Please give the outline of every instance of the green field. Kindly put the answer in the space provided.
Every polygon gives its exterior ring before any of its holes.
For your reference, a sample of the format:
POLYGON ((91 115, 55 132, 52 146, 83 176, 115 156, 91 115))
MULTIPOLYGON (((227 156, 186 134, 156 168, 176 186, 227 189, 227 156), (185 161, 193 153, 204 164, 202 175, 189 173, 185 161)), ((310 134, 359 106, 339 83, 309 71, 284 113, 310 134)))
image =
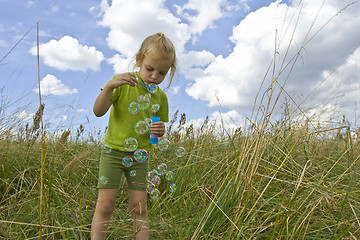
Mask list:
MULTIPOLYGON (((154 150, 150 156, 150 167, 154 168, 160 163, 166 163, 175 174, 174 182, 179 188, 172 194, 166 189, 169 182, 163 179, 159 188, 163 194, 156 200, 148 199, 152 239, 360 239, 360 183, 359 142, 354 140, 358 133, 350 134, 348 123, 339 123, 335 129, 315 130, 309 122, 301 126, 293 125, 286 114, 273 123, 263 120, 232 132, 220 131, 213 123, 206 120, 198 129, 186 124, 186 115, 182 113, 177 122, 175 115, 168 127, 167 137, 172 143, 169 151, 154 150), (178 145, 186 148, 186 155, 180 158, 176 156, 174 150, 178 145)), ((39 239, 40 224, 41 152, 43 148, 43 189, 41 205, 41 239, 89 239, 90 225, 96 201, 97 168, 101 143, 91 136, 90 140, 82 138, 82 125, 74 135, 67 131, 57 138, 45 135, 41 148, 41 129, 34 116, 34 126, 22 126, 15 135, 10 131, 2 133, 0 145, 0 214, 0 239, 39 239)), ((117 208, 110 223, 108 239, 133 239, 131 217, 127 207, 127 193, 124 180, 118 195, 117 208)))

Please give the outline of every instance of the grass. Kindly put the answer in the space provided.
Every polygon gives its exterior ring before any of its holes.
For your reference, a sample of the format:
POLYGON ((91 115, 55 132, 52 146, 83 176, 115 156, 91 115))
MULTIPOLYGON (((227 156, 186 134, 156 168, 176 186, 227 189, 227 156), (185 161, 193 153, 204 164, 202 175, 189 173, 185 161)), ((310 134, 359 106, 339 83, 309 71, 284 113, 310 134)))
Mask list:
MULTIPOLYGON (((166 134, 171 141, 171 149, 164 152, 156 150, 151 153, 151 168, 164 161, 176 175, 174 182, 179 186, 175 194, 167 191, 168 181, 163 181, 159 188, 163 194, 156 200, 149 199, 149 203, 152 235, 154 239, 358 239, 360 235, 359 211, 360 207, 360 182, 359 143, 352 139, 347 126, 327 130, 309 131, 305 128, 292 127, 282 122, 272 126, 264 133, 255 128, 240 130, 228 136, 220 137, 213 124, 205 121, 201 128, 195 130, 185 124, 186 116, 182 114, 182 121, 177 128, 166 134), (183 146, 187 151, 186 155, 180 158, 176 157, 174 150, 178 146, 183 146)), ((44 185, 42 235, 42 239, 88 239, 96 199, 97 163, 99 156, 100 142, 76 141, 65 131, 63 135, 56 139, 46 139, 44 150, 44 185)), ((37 135, 36 130, 10 140, 10 133, 2 135, 0 150, 1 163, 0 170, 0 210, 0 239, 37 239, 39 234, 40 142, 33 139, 37 135)), ((127 197, 124 180, 118 195, 117 209, 112 218, 109 230, 109 239, 132 239, 130 214, 127 209, 127 197)))

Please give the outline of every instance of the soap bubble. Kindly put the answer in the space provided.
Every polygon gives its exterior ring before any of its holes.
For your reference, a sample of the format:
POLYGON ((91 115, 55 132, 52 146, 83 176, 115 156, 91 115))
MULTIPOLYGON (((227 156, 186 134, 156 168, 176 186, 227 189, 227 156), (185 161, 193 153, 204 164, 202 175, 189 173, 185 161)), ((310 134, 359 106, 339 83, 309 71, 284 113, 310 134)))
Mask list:
POLYGON ((173 183, 169 185, 169 191, 173 193, 174 192, 177 190, 177 187, 175 183, 173 183))
POLYGON ((109 144, 105 144, 101 147, 105 150, 105 153, 111 153, 112 149, 112 148, 109 144))
POLYGON ((150 84, 149 83, 148 88, 149 93, 155 93, 157 91, 158 87, 158 86, 154 84, 150 84))
POLYGON ((159 141, 158 147, 161 151, 165 151, 169 149, 170 148, 170 144, 169 140, 165 139, 163 139, 159 141))
POLYGON ((155 191, 155 186, 151 184, 147 184, 147 188, 146 191, 150 194, 154 189, 155 191))
POLYGON ((134 156, 135 160, 139 162, 143 162, 147 160, 148 153, 147 151, 143 149, 138 149, 140 150, 135 151, 134 156))
POLYGON ((133 177, 137 176, 136 175, 136 170, 131 170, 130 172, 130 176, 133 177))
POLYGON ((151 99, 151 93, 147 93, 143 95, 149 99, 151 99))
POLYGON ((148 108, 150 104, 150 99, 148 97, 141 95, 138 98, 138 103, 140 107, 141 110, 144 110, 148 108))
POLYGON ((136 139, 132 137, 127 138, 124 142, 124 146, 125 150, 131 152, 135 151, 138 145, 138 143, 136 139))
POLYGON ((123 164, 125 167, 129 167, 132 166, 133 162, 132 158, 130 157, 124 157, 123 160, 123 164))
POLYGON ((104 176, 101 176, 99 180, 99 183, 103 185, 106 185, 108 182, 108 178, 104 176))
POLYGON ((160 179, 156 171, 157 170, 152 170, 148 172, 146 176, 146 180, 151 184, 155 185, 155 186, 159 184, 160 183, 160 179))
POLYGON ((138 121, 135 125, 135 132, 138 134, 142 135, 146 134, 149 130, 150 125, 149 124, 149 123, 143 120, 138 121))
POLYGON ((157 199, 160 195, 160 191, 159 190, 155 188, 150 194, 150 197, 153 199, 157 199))
POLYGON ((136 102, 131 102, 129 105, 128 110, 130 113, 135 114, 140 110, 140 105, 136 102))
POLYGON ((185 149, 182 147, 180 147, 176 149, 176 155, 177 157, 181 157, 184 156, 185 152, 185 149))
POLYGON ((165 179, 168 180, 172 180, 174 177, 174 173, 171 171, 167 171, 165 174, 165 179))
POLYGON ((151 118, 146 118, 145 120, 150 126, 152 123, 152 122, 151 118))
POLYGON ((171 183, 169 186, 169 191, 172 193, 176 191, 177 189, 177 185, 175 183, 171 183))
POLYGON ((160 105, 158 104, 154 104, 153 106, 152 104, 151 111, 155 113, 159 111, 160 107, 160 105))
POLYGON ((158 175, 162 176, 166 173, 167 167, 168 166, 164 163, 162 163, 158 165, 156 170, 158 174, 158 175))

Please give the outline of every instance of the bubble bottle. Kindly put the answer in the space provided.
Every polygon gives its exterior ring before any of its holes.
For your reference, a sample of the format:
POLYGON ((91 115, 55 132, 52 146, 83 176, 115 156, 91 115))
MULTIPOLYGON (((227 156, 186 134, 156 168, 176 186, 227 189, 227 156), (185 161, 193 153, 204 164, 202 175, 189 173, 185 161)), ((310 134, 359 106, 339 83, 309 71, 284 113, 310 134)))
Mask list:
MULTIPOLYGON (((157 144, 158 142, 158 136, 155 134, 151 132, 150 134, 149 143, 153 144, 157 144)), ((160 120, 160 118, 158 117, 152 117, 151 120, 154 124, 154 122, 159 122, 160 120)))

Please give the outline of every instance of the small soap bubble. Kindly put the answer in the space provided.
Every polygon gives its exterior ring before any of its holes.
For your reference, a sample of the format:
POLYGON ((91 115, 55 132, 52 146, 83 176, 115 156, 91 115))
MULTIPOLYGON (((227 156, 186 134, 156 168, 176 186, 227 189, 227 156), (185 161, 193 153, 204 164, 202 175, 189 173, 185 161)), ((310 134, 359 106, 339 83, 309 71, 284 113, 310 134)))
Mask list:
POLYGON ((148 152, 147 151, 143 149, 138 149, 140 150, 135 151, 134 156, 135 160, 139 162, 143 162, 147 160, 148 154, 148 152))
POLYGON ((163 139, 159 141, 158 147, 161 151, 165 151, 169 149, 170 147, 170 141, 166 139, 163 139))
POLYGON ((155 186, 151 184, 147 184, 147 186, 146 191, 150 194, 155 188, 155 186))
POLYGON ((105 150, 105 153, 111 153, 112 149, 112 148, 109 144, 105 144, 101 147, 105 150))
POLYGON ((155 113, 159 111, 160 107, 160 105, 158 104, 154 104, 153 106, 152 104, 151 111, 155 113))
POLYGON ((99 180, 99 183, 103 185, 106 185, 108 182, 108 178, 104 176, 101 176, 99 180))
POLYGON ((152 170, 148 172, 146 176, 146 180, 151 184, 156 185, 154 186, 159 185, 160 181, 160 179, 158 175, 156 170, 152 170))
POLYGON ((136 170, 131 170, 130 172, 130 176, 133 177, 137 176, 136 175, 136 170))
POLYGON ((132 137, 127 138, 124 142, 124 146, 125 150, 131 152, 135 151, 138 145, 138 143, 136 139, 132 137))
POLYGON ((128 110, 130 113, 135 114, 138 112, 139 112, 140 108, 140 105, 136 102, 131 102, 129 105, 128 110))
POLYGON ((143 120, 141 120, 136 123, 134 129, 135 127, 135 132, 138 134, 143 135, 147 133, 148 131, 149 133, 149 127, 150 127, 149 123, 143 120))
POLYGON ((171 171, 167 171, 165 174, 165 179, 168 180, 172 180, 174 177, 174 173, 171 171))
POLYGON ((138 103, 140 107, 141 110, 144 110, 148 108, 150 104, 150 99, 147 97, 143 95, 140 95, 138 98, 138 103))
POLYGON ((175 183, 171 183, 169 186, 169 191, 172 193, 176 191, 177 189, 177 187, 175 183))
POLYGON ((162 176, 166 173, 167 167, 168 166, 164 163, 162 163, 158 165, 156 170, 158 174, 158 175, 162 176))
POLYGON ((160 191, 159 190, 155 188, 150 194, 150 197, 153 199, 157 199, 160 195, 160 191))
POLYGON ((151 118, 146 118, 145 120, 150 126, 152 123, 152 122, 151 118))
POLYGON ((181 157, 184 156, 185 152, 185 149, 182 147, 180 147, 176 149, 176 155, 177 157, 181 157))
POLYGON ((123 160, 123 164, 125 167, 129 167, 132 166, 133 162, 132 158, 130 157, 124 157, 123 160))
POLYGON ((158 87, 156 84, 150 84, 149 83, 148 88, 149 93, 155 93, 157 91, 158 87))
POLYGON ((147 93, 143 95, 149 99, 151 99, 151 93, 147 93))

